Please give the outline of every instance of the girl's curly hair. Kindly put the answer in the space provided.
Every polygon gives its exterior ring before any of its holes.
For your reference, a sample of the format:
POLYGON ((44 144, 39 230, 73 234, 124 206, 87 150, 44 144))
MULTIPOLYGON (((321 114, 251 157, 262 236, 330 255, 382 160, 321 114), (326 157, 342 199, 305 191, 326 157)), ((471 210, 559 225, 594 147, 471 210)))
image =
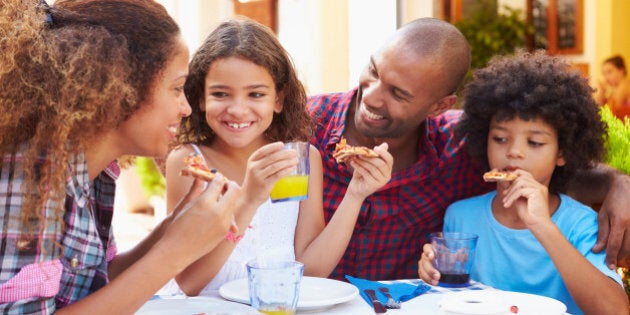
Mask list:
POLYGON ((464 89, 464 114, 456 129, 458 137, 466 137, 466 146, 472 157, 488 169, 487 145, 490 123, 494 118, 498 121, 508 121, 517 117, 524 120, 541 119, 557 131, 559 150, 564 153, 566 165, 555 168, 549 187, 550 192, 565 192, 567 181, 578 171, 592 167, 606 155, 604 146, 606 126, 600 119, 597 105, 592 96, 592 89, 580 73, 569 68, 568 64, 556 57, 547 56, 541 51, 532 53, 517 52, 515 56, 498 56, 493 58, 485 68, 476 70, 470 83, 464 89))
POLYGON ((217 60, 234 56, 244 58, 266 69, 273 79, 277 93, 282 93, 283 110, 279 113, 274 113, 272 122, 265 134, 272 141, 308 141, 312 127, 312 121, 306 107, 307 96, 304 87, 298 78, 291 59, 289 55, 272 32, 262 24, 246 18, 237 18, 223 22, 207 37, 201 47, 195 54, 189 66, 189 75, 185 84, 185 93, 192 110, 192 114, 184 118, 178 132, 178 143, 194 143, 209 145, 216 135, 206 122, 205 115, 201 110, 204 100, 204 86, 206 77, 211 64, 217 60))
POLYGON ((57 224, 62 229, 66 181, 69 175, 68 164, 89 145, 98 141, 103 133, 116 128, 149 100, 154 83, 165 67, 168 60, 174 53, 180 29, 162 6, 150 0, 58 0, 50 7, 42 1, 0 0, 0 113, 0 154, 3 167, 15 162, 13 156, 22 148, 26 148, 19 166, 27 174, 21 190, 25 195, 20 216, 25 231, 40 231, 44 224, 57 224), (44 202, 53 203, 54 215, 42 214, 39 210, 44 202))

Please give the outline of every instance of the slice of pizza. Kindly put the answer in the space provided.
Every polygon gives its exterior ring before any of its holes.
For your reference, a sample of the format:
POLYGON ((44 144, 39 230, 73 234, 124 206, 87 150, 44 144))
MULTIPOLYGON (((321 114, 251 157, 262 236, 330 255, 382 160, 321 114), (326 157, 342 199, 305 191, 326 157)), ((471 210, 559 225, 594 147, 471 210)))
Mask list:
POLYGON ((484 181, 489 182, 511 181, 513 181, 519 176, 513 173, 495 170, 491 170, 483 174, 483 177, 484 181))
POLYGON ((215 177, 216 172, 217 174, 217 169, 209 169, 201 155, 194 153, 184 158, 184 163, 187 165, 182 169, 180 171, 180 176, 190 176, 198 178, 207 181, 212 181, 215 177))
POLYGON ((336 159, 337 163, 344 163, 356 156, 378 157, 379 155, 373 150, 366 147, 360 146, 352 146, 347 144, 346 140, 343 136, 338 144, 336 144, 335 150, 331 156, 336 159))

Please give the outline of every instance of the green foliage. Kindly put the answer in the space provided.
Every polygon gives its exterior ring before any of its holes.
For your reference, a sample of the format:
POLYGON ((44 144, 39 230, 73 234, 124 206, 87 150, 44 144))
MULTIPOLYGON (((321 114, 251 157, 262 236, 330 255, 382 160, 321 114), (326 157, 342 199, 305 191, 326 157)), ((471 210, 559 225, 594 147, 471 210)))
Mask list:
POLYGON ((470 13, 469 17, 462 19, 454 24, 462 33, 466 37, 470 44, 472 57, 470 70, 466 81, 470 80, 472 71, 475 69, 484 67, 491 58, 495 55, 502 55, 514 53, 516 49, 525 47, 526 36, 533 33, 533 26, 527 24, 522 10, 512 8, 508 6, 504 6, 502 11, 497 13, 496 6, 490 1, 479 0, 474 10, 470 13))
POLYGON ((627 156, 630 154, 630 120, 627 116, 624 122, 615 117, 608 106, 601 107, 600 113, 603 121, 607 124, 608 130, 608 137, 606 143, 607 154, 606 163, 611 166, 625 173, 630 175, 630 157, 627 156))
POLYGON ((148 197, 155 196, 164 196, 165 192, 166 183, 165 179, 160 170, 155 162, 152 158, 140 157, 136 157, 135 162, 136 170, 140 178, 142 187, 148 197))

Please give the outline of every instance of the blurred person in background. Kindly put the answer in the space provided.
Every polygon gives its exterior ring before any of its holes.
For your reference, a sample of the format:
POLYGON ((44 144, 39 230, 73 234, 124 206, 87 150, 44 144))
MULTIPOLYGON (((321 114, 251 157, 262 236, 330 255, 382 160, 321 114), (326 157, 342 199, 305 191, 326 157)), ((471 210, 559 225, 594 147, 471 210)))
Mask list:
POLYGON ((602 73, 604 80, 600 81, 598 90, 596 96, 596 100, 600 106, 608 105, 614 115, 623 121, 625 117, 630 117, 630 79, 627 74, 627 69, 623 57, 619 55, 615 55, 605 60, 602 65, 602 73))

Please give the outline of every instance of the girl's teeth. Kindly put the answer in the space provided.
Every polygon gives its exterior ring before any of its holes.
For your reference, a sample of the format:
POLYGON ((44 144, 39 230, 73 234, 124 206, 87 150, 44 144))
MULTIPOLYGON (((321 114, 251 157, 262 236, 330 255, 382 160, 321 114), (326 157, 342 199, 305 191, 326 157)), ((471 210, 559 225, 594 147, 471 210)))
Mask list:
POLYGON ((232 128, 239 129, 248 127, 251 124, 247 123, 239 123, 241 124, 235 123, 228 123, 228 127, 229 126, 232 128))
POLYGON ((177 133, 177 127, 173 126, 168 128, 169 132, 173 133, 177 133))

